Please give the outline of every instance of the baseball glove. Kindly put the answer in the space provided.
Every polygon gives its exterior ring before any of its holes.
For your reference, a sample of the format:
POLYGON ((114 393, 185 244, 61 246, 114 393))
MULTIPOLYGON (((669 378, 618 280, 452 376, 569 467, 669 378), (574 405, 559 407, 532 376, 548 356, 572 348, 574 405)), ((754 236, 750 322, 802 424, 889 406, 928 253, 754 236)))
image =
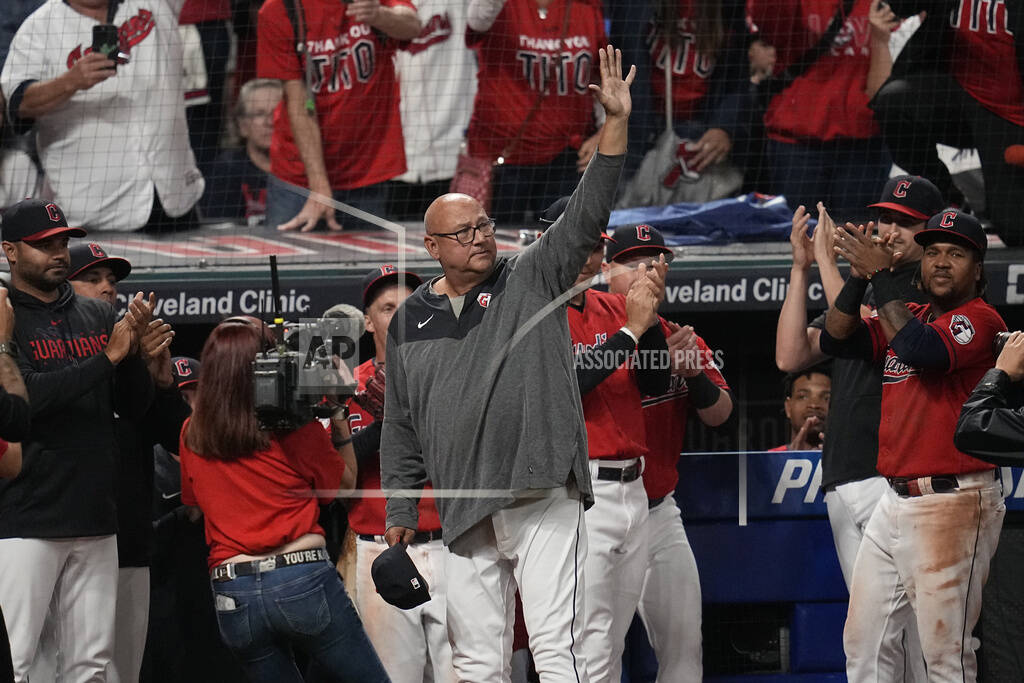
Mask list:
POLYGON ((356 393, 354 399, 358 405, 371 414, 377 422, 383 418, 384 412, 385 384, 385 372, 383 366, 378 366, 373 376, 368 379, 364 390, 356 393))

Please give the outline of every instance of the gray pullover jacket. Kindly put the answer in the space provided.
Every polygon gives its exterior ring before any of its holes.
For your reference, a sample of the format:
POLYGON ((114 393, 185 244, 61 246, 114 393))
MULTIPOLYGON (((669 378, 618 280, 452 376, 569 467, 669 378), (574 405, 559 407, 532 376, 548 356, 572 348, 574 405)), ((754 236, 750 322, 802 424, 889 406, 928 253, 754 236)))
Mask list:
MULTIPOLYGON (((586 428, 574 369, 565 302, 552 302, 573 285, 607 223, 624 157, 597 154, 588 166, 562 217, 535 242, 514 257, 498 259, 489 278, 466 294, 461 316, 455 318, 448 297, 435 293, 428 282, 418 288, 398 309, 388 329, 386 399, 381 444, 382 488, 387 489, 420 489, 428 479, 440 495, 436 499, 443 530, 443 541, 448 546, 479 521, 514 502, 518 491, 564 487, 572 476, 588 508, 593 501, 588 465, 586 428)), ((387 498, 387 526, 417 527, 416 497, 400 493, 387 498)))

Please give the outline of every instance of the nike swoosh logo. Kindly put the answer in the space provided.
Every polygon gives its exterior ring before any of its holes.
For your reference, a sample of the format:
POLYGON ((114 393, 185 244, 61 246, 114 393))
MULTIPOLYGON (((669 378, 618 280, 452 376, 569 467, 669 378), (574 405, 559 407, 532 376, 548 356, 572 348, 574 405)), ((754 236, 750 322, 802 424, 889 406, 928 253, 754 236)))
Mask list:
POLYGON ((422 328, 431 321, 434 316, 433 314, 425 320, 421 322, 417 323, 418 329, 422 328))
POLYGON ((174 493, 169 495, 164 493, 161 493, 161 497, 165 500, 170 500, 179 496, 180 496, 180 492, 176 492, 174 493))

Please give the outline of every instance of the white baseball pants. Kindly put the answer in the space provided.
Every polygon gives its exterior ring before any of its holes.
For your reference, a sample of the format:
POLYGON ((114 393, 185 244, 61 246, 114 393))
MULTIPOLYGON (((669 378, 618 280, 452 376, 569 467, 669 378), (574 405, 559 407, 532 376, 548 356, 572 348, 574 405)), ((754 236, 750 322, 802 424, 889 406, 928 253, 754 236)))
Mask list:
POLYGON ((580 646, 583 630, 584 596, 584 558, 588 549, 582 502, 574 489, 551 489, 545 498, 525 498, 481 521, 449 546, 446 565, 448 585, 454 587, 447 595, 447 622, 457 680, 466 683, 507 683, 510 679, 516 585, 519 589, 535 667, 542 683, 587 683, 587 664, 580 646))
POLYGON ((116 538, 111 536, 59 539, 0 539, 0 598, 10 639, 15 681, 25 683, 34 659, 48 612, 59 615, 54 634, 57 657, 50 653, 57 665, 57 679, 74 683, 103 682, 113 653, 118 564, 116 538))
POLYGON ((625 645, 625 636, 639 605, 648 560, 647 499, 642 478, 626 483, 598 479, 598 467, 624 467, 634 464, 636 460, 592 460, 590 464, 595 503, 586 513, 587 553, 585 566, 586 584, 586 615, 583 640, 583 651, 586 657, 589 676, 594 683, 617 682, 621 679, 621 660, 625 645))
POLYGON ((447 597, 446 554, 440 539, 408 546, 407 552, 428 584, 431 600, 410 610, 403 610, 386 603, 376 591, 371 574, 372 563, 388 546, 382 542, 356 539, 355 606, 365 629, 392 683, 451 683, 456 680, 446 622, 447 597))
POLYGON ((107 678, 107 683, 133 683, 139 680, 147 636, 150 598, 150 567, 123 567, 118 570, 117 602, 115 621, 115 644, 113 657, 107 678))
POLYGON ((912 497, 900 497, 890 490, 885 493, 871 517, 855 564, 848 616, 844 636, 849 683, 877 683, 877 671, 893 667, 898 657, 897 637, 909 621, 916 619, 930 683, 975 683, 977 676, 977 661, 971 633, 978 620, 982 602, 982 588, 988 576, 989 563, 996 548, 1005 511, 1000 485, 989 472, 959 477, 962 488, 950 493, 935 493, 912 497))
MULTIPOLYGON (((827 507, 830 524, 841 569, 848 589, 852 586, 854 564, 868 523, 875 508, 880 500, 890 488, 884 477, 876 476, 866 479, 844 483, 825 493, 824 499, 827 507)), ((876 671, 877 680, 895 683, 926 683, 927 677, 916 621, 912 619, 907 622, 906 628, 893 642, 894 647, 902 644, 903 655, 895 654, 892 670, 876 671)))
POLYGON ((703 680, 702 667, 702 613, 701 590, 696 562, 683 525, 680 511, 673 496, 669 494, 662 502, 650 509, 647 524, 647 535, 649 547, 646 570, 639 607, 639 611, 658 662, 658 683, 699 683, 703 680))

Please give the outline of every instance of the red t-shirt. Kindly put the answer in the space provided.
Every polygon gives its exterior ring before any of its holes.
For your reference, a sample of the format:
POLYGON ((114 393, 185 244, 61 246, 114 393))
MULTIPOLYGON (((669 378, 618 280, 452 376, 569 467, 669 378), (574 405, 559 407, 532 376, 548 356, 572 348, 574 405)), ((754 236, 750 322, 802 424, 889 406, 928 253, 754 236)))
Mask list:
POLYGON ((958 474, 993 469, 993 465, 969 456, 956 449, 953 443, 953 436, 962 406, 984 373, 994 365, 993 341, 996 333, 1007 329, 995 308, 977 298, 929 322, 932 305, 906 304, 912 315, 939 332, 949 354, 950 366, 946 372, 917 369, 901 361, 889 346, 878 317, 865 318, 872 339, 875 361, 884 359, 882 400, 877 469, 884 477, 915 477, 945 474, 958 474))
MULTIPOLYGON (((697 49, 694 0, 678 0, 679 18, 677 28, 679 44, 671 51, 673 120, 688 121, 694 117, 696 108, 708 92, 708 80, 715 67, 714 56, 700 54, 697 49)), ((654 99, 654 105, 660 113, 664 111, 665 83, 665 65, 669 58, 670 47, 652 22, 648 29, 647 43, 651 59, 650 78, 654 99)))
MULTIPOLYGON (((640 457, 648 453, 640 393, 633 370, 626 363, 620 366, 594 389, 582 397, 582 401, 588 438, 588 452, 591 459, 607 458, 620 459, 640 457)), ((571 339, 576 354, 604 343, 626 323, 625 296, 588 289, 585 295, 583 310, 570 306, 568 310, 568 320, 571 339)))
MULTIPOLYGON (((653 500, 672 494, 678 483, 677 465, 684 443, 687 417, 689 410, 688 388, 683 378, 672 374, 669 392, 657 397, 644 397, 642 402, 648 451, 645 461, 643 479, 648 498, 653 500)), ((703 371, 714 384, 725 390, 729 388, 724 378, 714 365, 712 352, 700 336, 695 339, 702 354, 701 361, 707 368, 703 371)), ((670 327, 662 320, 661 327, 667 338, 671 333, 670 327)))
MULTIPOLYGON (((358 23, 346 17, 346 5, 338 0, 306 0, 302 4, 306 18, 307 48, 314 65, 311 85, 321 134, 324 159, 332 190, 354 189, 384 181, 406 172, 406 165, 399 107, 399 89, 393 58, 398 43, 363 23, 358 23)), ((259 77, 286 80, 304 79, 304 65, 296 53, 294 33, 282 0, 267 0, 259 11, 258 32, 259 47, 257 68, 259 77)), ((274 113, 274 129, 271 144, 271 173, 285 181, 307 187, 304 166, 295 143, 284 100, 274 113)), ((383 6, 414 7, 409 0, 382 0, 383 6)))
MULTIPOLYGON (((386 499, 382 497, 367 497, 352 498, 348 504, 348 523, 355 533, 362 534, 383 535, 386 530, 386 499)), ((417 527, 418 531, 436 531, 441 529, 440 519, 432 496, 427 493, 432 487, 428 483, 418 504, 419 518, 417 527)), ((381 479, 379 453, 360 465, 357 475, 356 489, 377 491, 381 490, 381 479)), ((353 433, 368 426, 374 422, 374 417, 353 400, 349 400, 350 415, 349 419, 350 427, 353 433)), ((356 378, 360 392, 365 389, 366 382, 374 373, 376 369, 372 358, 356 368, 356 378)))
POLYGON ((185 0, 179 19, 179 24, 184 25, 210 21, 226 20, 231 19, 231 0, 185 0))
MULTIPOLYGON (((865 139, 876 136, 879 130, 868 104, 869 98, 865 92, 870 62, 870 29, 869 10, 873 0, 857 0, 835 37, 829 50, 788 87, 772 99, 765 116, 765 125, 769 137, 785 142, 825 141, 843 138, 865 139)), ((777 70, 784 68, 817 43, 843 0, 748 0, 748 10, 762 40, 777 48, 777 70)))
POLYGON ((225 460, 201 457, 187 448, 184 437, 188 423, 183 427, 180 443, 182 502, 187 505, 198 505, 203 512, 207 543, 210 548, 208 563, 211 568, 238 554, 263 554, 309 533, 325 533, 318 523, 319 503, 328 504, 335 496, 314 497, 311 490, 336 491, 341 484, 344 462, 332 446, 327 432, 320 423, 314 421, 288 434, 273 438, 267 450, 233 460, 225 460))
MULTIPOLYGON (((961 0, 950 16, 950 24, 954 29, 952 64, 953 74, 960 85, 986 109, 1019 126, 1024 126, 1024 94, 1013 34, 1007 29, 1007 6, 995 0, 984 3, 961 0)), ((1024 6, 1017 5, 1015 11, 1024 11, 1024 6)))
POLYGON ((789 450, 788 443, 783 445, 769 449, 765 452, 785 452, 789 450))
POLYGON ((539 92, 549 89, 527 127, 507 158, 506 163, 517 165, 538 165, 550 162, 567 147, 578 148, 593 131, 593 99, 587 87, 598 76, 598 48, 606 44, 601 8, 588 2, 577 0, 571 3, 569 26, 564 41, 559 45, 567 0, 553 0, 543 19, 533 0, 508 0, 489 31, 480 33, 467 29, 466 42, 476 52, 479 65, 478 88, 468 132, 469 152, 476 157, 496 159, 513 140, 537 100, 539 92))

